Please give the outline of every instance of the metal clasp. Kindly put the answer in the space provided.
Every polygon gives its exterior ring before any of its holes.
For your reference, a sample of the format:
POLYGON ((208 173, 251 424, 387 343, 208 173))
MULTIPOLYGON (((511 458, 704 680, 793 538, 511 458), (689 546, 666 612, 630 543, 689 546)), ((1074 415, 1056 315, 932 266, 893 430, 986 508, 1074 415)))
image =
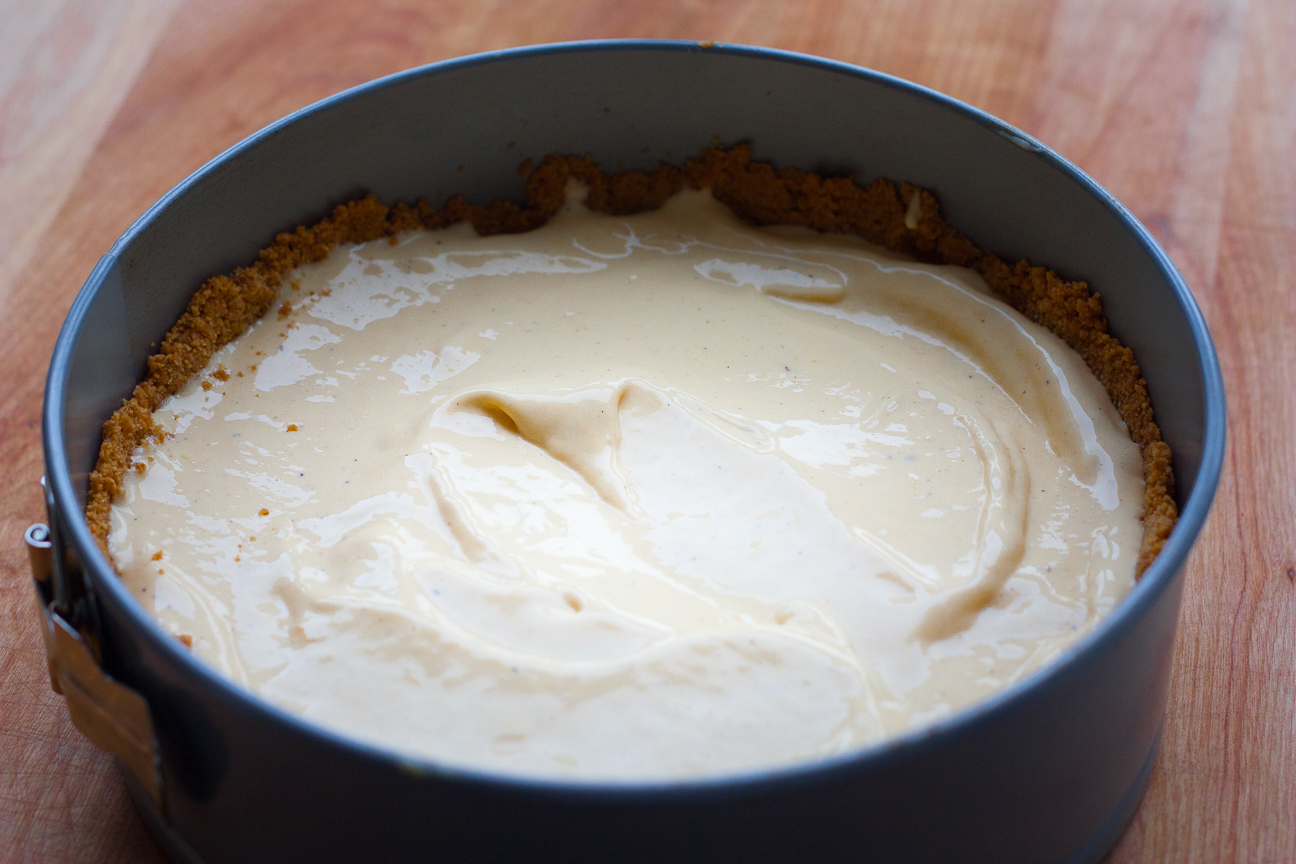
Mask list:
POLYGON ((25 535, 45 644, 52 689, 64 696, 72 722, 85 737, 98 747, 117 756, 161 808, 162 804, 160 765, 153 725, 147 702, 138 692, 115 680, 104 672, 86 640, 65 618, 57 595, 53 543, 49 527, 38 522, 28 528, 25 535))
POLYGON ((26 530, 24 540, 27 547, 30 568, 37 593, 37 608, 42 620, 41 628, 45 646, 51 687, 57 694, 63 694, 55 668, 56 647, 54 641, 54 633, 47 608, 54 596, 52 541, 48 526, 42 523, 35 523, 26 530))

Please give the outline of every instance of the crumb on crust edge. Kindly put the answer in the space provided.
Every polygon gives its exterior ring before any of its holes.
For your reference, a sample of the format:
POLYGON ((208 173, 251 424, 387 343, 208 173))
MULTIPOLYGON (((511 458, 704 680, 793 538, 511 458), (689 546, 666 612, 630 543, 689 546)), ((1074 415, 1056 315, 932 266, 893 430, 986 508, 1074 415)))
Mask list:
POLYGON ((339 206, 321 222, 277 235, 252 264, 206 280, 148 361, 148 374, 104 425, 97 463, 90 476, 85 519, 106 557, 112 501, 122 492, 135 447, 164 436, 151 414, 203 369, 216 351, 239 336, 273 307, 282 279, 299 266, 324 259, 338 244, 365 242, 415 229, 435 230, 468 221, 480 235, 524 232, 543 225, 563 204, 569 178, 588 186, 587 207, 613 216, 654 210, 682 188, 706 189, 744 220, 757 225, 800 225, 824 232, 851 234, 926 262, 965 266, 979 273, 996 294, 1032 321, 1048 328, 1079 353, 1110 397, 1142 455, 1145 481, 1143 535, 1135 573, 1140 577, 1162 549, 1178 517, 1170 452, 1154 419, 1146 383, 1131 350, 1109 333, 1100 298, 1084 281, 1066 281, 1055 272, 1022 260, 1012 264, 982 249, 943 220, 936 198, 925 189, 880 178, 863 187, 849 177, 825 177, 795 168, 780 169, 753 159, 749 144, 726 148, 714 145, 680 167, 663 163, 651 172, 627 171, 607 175, 592 158, 550 154, 537 165, 528 160, 518 169, 527 179, 523 204, 505 200, 476 206, 456 195, 438 210, 424 200, 387 207, 372 195, 339 206))

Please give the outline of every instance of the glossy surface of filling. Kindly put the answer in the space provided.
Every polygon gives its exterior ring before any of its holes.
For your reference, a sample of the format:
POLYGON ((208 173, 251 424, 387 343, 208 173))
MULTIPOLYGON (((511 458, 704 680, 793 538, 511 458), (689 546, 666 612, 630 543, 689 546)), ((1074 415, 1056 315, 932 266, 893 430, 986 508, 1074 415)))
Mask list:
POLYGON ((506 773, 609 779, 667 778, 754 769, 836 753, 922 724, 1005 686, 1049 660, 1108 611, 1133 583, 1143 497, 1142 459, 1099 383, 1062 341, 990 296, 972 270, 899 261, 853 238, 746 226, 704 192, 681 192, 658 211, 624 218, 593 214, 574 200, 540 230, 481 238, 465 226, 336 248, 326 261, 299 269, 279 308, 216 355, 205 373, 155 414, 172 438, 137 453, 148 469, 131 475, 112 512, 111 556, 137 597, 204 660, 269 700, 350 736, 446 762, 506 773))

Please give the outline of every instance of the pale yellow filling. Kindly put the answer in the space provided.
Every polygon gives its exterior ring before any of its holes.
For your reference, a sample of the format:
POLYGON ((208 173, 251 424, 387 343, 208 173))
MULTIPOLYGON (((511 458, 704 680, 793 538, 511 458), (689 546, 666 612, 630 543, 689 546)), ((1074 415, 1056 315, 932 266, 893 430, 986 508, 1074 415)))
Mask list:
POLYGON ((981 698, 1039 667, 1090 627, 1131 587, 1141 534, 1141 456, 1102 389, 1074 351, 994 298, 971 270, 900 261, 851 238, 747 227, 704 192, 681 192, 659 211, 625 218, 593 214, 574 200, 545 227, 522 235, 478 237, 466 226, 337 249, 282 293, 296 309, 285 321, 269 316, 212 360, 233 377, 192 383, 156 413, 173 438, 138 455, 151 462, 114 505, 110 551, 127 584, 173 633, 192 635, 194 652, 241 684, 330 728, 410 753, 498 772, 620 779, 679 777, 764 767, 828 755, 907 729, 981 698))

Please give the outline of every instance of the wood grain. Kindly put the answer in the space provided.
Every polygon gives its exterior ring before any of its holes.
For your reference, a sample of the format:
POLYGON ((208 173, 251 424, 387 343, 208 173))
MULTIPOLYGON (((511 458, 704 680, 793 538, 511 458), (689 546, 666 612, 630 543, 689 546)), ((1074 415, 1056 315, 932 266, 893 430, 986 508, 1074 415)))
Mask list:
POLYGON ((0 328, 0 360, 8 372, 0 401, 0 570, 0 861, 161 861, 106 759, 71 729, 62 701, 48 690, 19 534, 40 518, 39 408, 45 367, 61 319, 93 263, 149 204, 207 158, 290 110, 375 76, 459 54, 536 42, 620 36, 690 38, 752 43, 820 54, 893 73, 967 100, 1043 139, 1111 189, 1158 236, 1199 297, 1221 353, 1231 408, 1228 465, 1212 517, 1191 560, 1162 749, 1149 793, 1110 862, 1296 861, 1296 403, 1296 16, 1291 0, 932 0, 885 2, 737 0, 532 0, 528 2, 294 0, 162 3, 158 0, 0 1, 0 328))
POLYGON ((174 5, 172 0, 55 0, 34 5, 18 0, 0 0, 0 20, 5 23, 0 39, 0 200, 8 204, 0 213, 0 305, 9 295, 8 289, 28 261, 38 241, 53 220, 89 154, 143 66, 174 5))
POLYGON ((163 858, 130 804, 108 757, 89 745, 71 725, 61 699, 50 692, 47 674, 38 661, 42 647, 35 624, 33 594, 19 537, 28 523, 44 519, 37 482, 41 473, 38 436, 40 391, 53 337, 82 276, 81 265, 106 249, 90 250, 49 281, 33 282, 22 272, 35 255, 55 252, 43 241, 100 138, 143 66, 174 5, 160 0, 65 0, 35 4, 21 0, 0 1, 0 210, 0 356, 7 372, 0 394, 0 464, 5 469, 0 496, 0 535, 9 540, 0 547, 0 861, 159 861, 163 858))

